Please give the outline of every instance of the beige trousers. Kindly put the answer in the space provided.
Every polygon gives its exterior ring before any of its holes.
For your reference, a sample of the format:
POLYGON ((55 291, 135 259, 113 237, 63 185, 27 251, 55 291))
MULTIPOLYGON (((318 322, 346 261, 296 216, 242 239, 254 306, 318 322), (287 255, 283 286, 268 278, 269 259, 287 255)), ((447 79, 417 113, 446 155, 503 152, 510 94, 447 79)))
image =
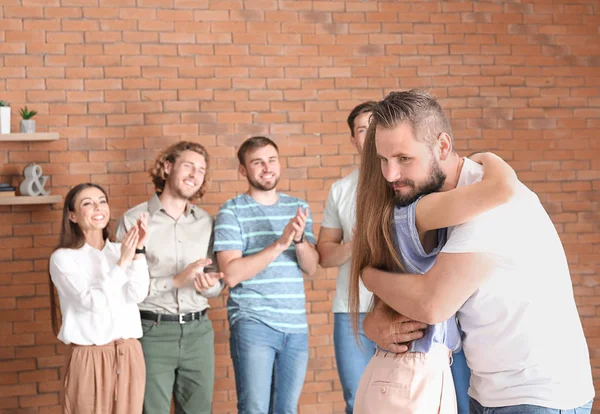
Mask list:
POLYGON ((450 367, 451 351, 443 345, 435 344, 429 353, 411 352, 396 354, 378 350, 367 366, 361 378, 355 399, 354 414, 457 414, 456 396, 450 367))
POLYGON ((73 345, 68 359, 66 373, 64 381, 64 397, 63 414, 142 414, 145 383, 145 364, 141 345, 137 339, 127 339, 117 340, 102 346, 83 346, 73 345))

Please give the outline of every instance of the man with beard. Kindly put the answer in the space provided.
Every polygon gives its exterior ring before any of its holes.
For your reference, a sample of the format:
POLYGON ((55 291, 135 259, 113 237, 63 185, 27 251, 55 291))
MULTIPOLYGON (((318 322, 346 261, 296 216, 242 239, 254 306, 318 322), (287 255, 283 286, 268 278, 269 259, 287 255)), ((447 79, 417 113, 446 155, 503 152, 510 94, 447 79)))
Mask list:
POLYGON ((142 345, 146 364, 146 384, 143 414, 169 414, 171 405, 171 397, 175 396, 175 413, 180 414, 209 414, 211 410, 214 381, 214 334, 211 322, 206 314, 209 305, 207 299, 218 295, 222 289, 222 273, 204 271, 212 262, 212 239, 213 221, 210 215, 191 202, 202 198, 207 189, 209 157, 205 148, 197 143, 183 141, 170 146, 157 157, 151 176, 156 192, 151 199, 127 211, 117 224, 117 237, 121 239, 134 224, 142 213, 147 213, 149 233, 145 248, 150 277, 149 296, 139 305, 142 322, 143 336, 140 340, 142 345))
MULTIPOLYGON (((469 414, 469 398, 467 393, 470 373, 462 349, 461 334, 454 314, 448 320, 428 326, 423 337, 412 341, 408 352, 390 354, 387 349, 379 349, 369 363, 356 394, 355 414, 404 414, 422 413, 469 414), (406 384, 410 392, 400 393, 393 398, 379 398, 373 402, 373 392, 378 393, 390 383, 406 384)), ((480 182, 444 192, 429 192, 433 188, 439 188, 446 176, 436 163, 430 165, 430 179, 416 190, 417 199, 398 194, 393 198, 394 204, 392 232, 398 260, 397 268, 404 273, 415 273, 422 274, 430 270, 446 241, 446 227, 458 225, 505 203, 514 195, 517 181, 515 171, 500 158, 490 153, 472 155, 472 159, 484 165, 485 174, 480 182)), ((375 296, 376 307, 383 303, 375 296)))
POLYGON ((307 203, 303 200, 276 191, 280 175, 280 167, 277 145, 267 137, 252 137, 245 141, 238 150, 239 172, 249 181, 248 191, 228 201, 222 206, 216 219, 214 250, 226 284, 231 288, 228 303, 228 317, 231 331, 230 345, 235 375, 239 414, 272 413, 280 414, 296 413, 308 363, 308 329, 306 316, 303 272, 311 276, 317 269, 319 256, 314 246, 312 219, 307 203))
MULTIPOLYGON (((423 275, 394 273, 399 267, 394 261, 391 228, 381 223, 395 203, 405 204, 417 200, 420 195, 434 191, 444 192, 480 181, 483 173, 482 167, 468 159, 460 158, 454 149, 450 125, 438 102, 424 91, 393 92, 373 109, 372 133, 367 139, 357 198, 357 228, 353 253, 352 281, 355 286, 361 276, 366 287, 397 312, 411 319, 431 324, 442 322, 456 312, 465 335, 463 345, 471 373, 470 410, 474 414, 495 412, 508 414, 575 412, 590 413, 594 393, 588 349, 573 297, 573 290, 564 250, 554 227, 536 195, 519 182, 514 196, 508 202, 466 222, 448 229, 448 239, 430 270, 423 275), (558 353, 552 345, 557 342, 555 321, 560 321, 560 344, 565 353, 558 353)), ((390 346, 387 339, 377 333, 380 328, 368 329, 369 325, 384 326, 393 319, 382 307, 377 307, 372 317, 365 320, 365 331, 376 333, 372 339, 384 348, 390 346)))

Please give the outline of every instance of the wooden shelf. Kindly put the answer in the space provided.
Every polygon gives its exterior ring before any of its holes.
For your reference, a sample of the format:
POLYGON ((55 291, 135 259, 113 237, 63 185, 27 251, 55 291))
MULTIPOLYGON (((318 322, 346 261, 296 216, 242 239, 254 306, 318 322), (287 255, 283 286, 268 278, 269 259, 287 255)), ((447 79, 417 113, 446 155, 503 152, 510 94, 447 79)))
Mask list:
POLYGON ((27 141, 48 141, 57 140, 59 137, 58 132, 43 132, 39 133, 33 133, 29 134, 25 133, 20 133, 0 134, 0 141, 12 141, 16 142, 27 141))
POLYGON ((60 203, 63 199, 61 195, 51 195, 49 196, 0 196, 0 205, 26 205, 45 204, 49 204, 60 203))

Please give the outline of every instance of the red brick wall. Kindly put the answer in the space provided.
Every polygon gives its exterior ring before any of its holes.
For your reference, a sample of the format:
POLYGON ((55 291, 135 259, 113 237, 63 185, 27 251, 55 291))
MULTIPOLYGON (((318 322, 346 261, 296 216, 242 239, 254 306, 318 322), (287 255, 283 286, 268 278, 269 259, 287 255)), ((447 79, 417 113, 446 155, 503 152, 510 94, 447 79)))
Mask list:
MULTIPOLYGON (((17 129, 17 111, 24 103, 37 110, 38 131, 59 131, 60 140, 48 143, 0 143, 1 181, 15 181, 27 162, 38 162, 50 176, 53 193, 65 194, 71 185, 91 180, 109 189, 114 220, 127 208, 145 200, 151 190, 146 172, 157 150, 181 138, 201 141, 213 156, 212 187, 203 206, 211 213, 247 185, 236 173, 235 147, 251 134, 271 135, 280 145, 285 172, 280 189, 308 200, 319 223, 330 184, 353 169, 356 159, 344 121, 350 108, 364 100, 381 98, 390 90, 423 87, 438 95, 452 120, 458 148, 465 154, 472 150, 492 149, 508 160, 525 183, 537 192, 555 222, 568 253, 576 293, 597 377, 600 364, 600 221, 598 216, 600 181, 600 75, 599 3, 593 0, 479 1, 435 1, 149 0, 1 0, 0 5, 0 97, 13 103, 13 130, 17 129)), ((52 335, 49 319, 47 261, 59 231, 60 206, 0 206, 0 413, 57 413, 63 349, 52 335)), ((336 271, 322 271, 306 283, 310 326, 310 363, 301 401, 301 412, 342 413, 343 403, 333 357, 331 301, 333 297, 336 271)), ((229 356, 223 296, 213 302, 217 357, 214 413, 235 412, 235 393, 229 356)), ((560 350, 560 323, 555 345, 560 350)))

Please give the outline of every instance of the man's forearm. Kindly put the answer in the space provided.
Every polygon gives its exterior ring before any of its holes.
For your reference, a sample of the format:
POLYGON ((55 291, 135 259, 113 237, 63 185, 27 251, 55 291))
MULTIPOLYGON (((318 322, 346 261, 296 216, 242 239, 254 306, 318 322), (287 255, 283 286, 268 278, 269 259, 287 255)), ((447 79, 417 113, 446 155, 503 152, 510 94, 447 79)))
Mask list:
POLYGON ((351 244, 345 243, 323 242, 321 241, 316 245, 320 256, 320 265, 325 268, 334 267, 338 267, 344 264, 351 256, 351 244))
POLYGON ((396 274, 369 268, 363 269, 362 276, 365 286, 396 311, 412 319, 421 321, 431 324, 442 322, 450 318, 483 283, 490 277, 496 264, 498 256, 485 253, 456 253, 452 254, 440 253, 437 258, 435 265, 426 273, 422 275, 408 274, 396 274))
POLYGON ((276 259, 285 249, 284 247, 277 243, 274 243, 257 253, 244 257, 240 257, 232 260, 228 263, 220 266, 220 267, 225 275, 224 278, 225 283, 231 288, 244 281, 250 279, 268 267, 268 265, 276 259))
POLYGON ((363 322, 363 330, 366 337, 372 341, 377 343, 380 335, 379 331, 377 329, 377 322, 373 318, 373 312, 368 312, 363 322))
POLYGON ((295 244, 295 250, 298 262, 299 265, 303 272, 310 276, 314 274, 317 271, 319 259, 319 255, 314 245, 313 245, 307 241, 295 244))
POLYGON ((362 273, 361 276, 366 288, 372 292, 389 306, 399 313, 411 319, 430 323, 431 315, 432 292, 428 288, 426 275, 400 274, 386 272, 372 268, 365 268, 362 273))

